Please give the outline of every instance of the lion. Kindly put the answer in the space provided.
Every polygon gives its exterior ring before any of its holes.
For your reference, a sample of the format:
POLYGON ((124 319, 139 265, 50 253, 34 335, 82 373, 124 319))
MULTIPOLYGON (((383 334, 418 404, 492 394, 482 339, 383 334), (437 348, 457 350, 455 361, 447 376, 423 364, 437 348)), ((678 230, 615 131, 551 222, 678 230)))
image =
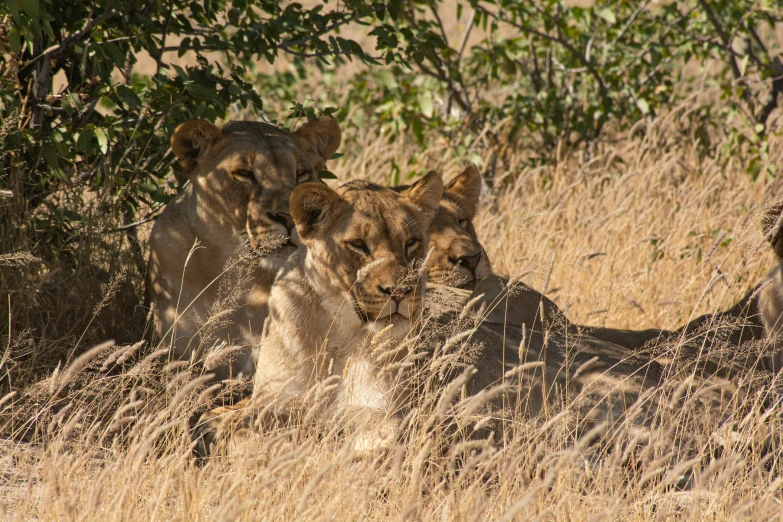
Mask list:
POLYGON ((525 325, 529 328, 539 328, 564 323, 564 315, 553 301, 521 282, 514 283, 512 291, 508 291, 509 278, 493 273, 490 260, 479 240, 473 223, 479 208, 479 199, 481 192, 481 177, 476 165, 470 165, 445 185, 443 198, 431 228, 431 243, 434 249, 428 264, 429 279, 434 284, 443 284, 473 291, 474 296, 483 294, 485 306, 484 320, 491 323, 525 325))
MULTIPOLYGON (((348 182, 336 191, 321 183, 306 183, 293 190, 289 207, 302 244, 279 271, 269 297, 269 318, 261 341, 254 351, 256 363, 253 396, 273 396, 279 402, 294 408, 303 401, 308 391, 322 381, 342 375, 331 394, 331 405, 355 419, 353 424, 367 428, 356 440, 356 450, 369 451, 388 445, 396 435, 401 395, 388 376, 384 376, 373 352, 379 336, 391 342, 391 348, 407 336, 419 313, 426 275, 423 265, 429 242, 429 229, 442 195, 443 185, 439 175, 430 174, 400 193, 365 181, 348 182)), ((201 424, 230 411, 240 411, 253 399, 242 401, 231 408, 214 410, 201 424)))
POLYGON ((212 360, 207 367, 219 379, 253 372, 253 363, 249 347, 259 339, 267 312, 267 301, 275 274, 299 243, 288 206, 289 197, 298 184, 315 181, 318 172, 339 146, 341 138, 340 128, 334 120, 325 117, 307 123, 295 132, 288 133, 270 124, 244 121, 230 122, 221 128, 202 120, 189 121, 178 126, 172 137, 172 148, 189 182, 167 206, 152 229, 147 290, 157 339, 170 346, 175 358, 192 358, 197 351, 209 350, 216 345, 225 346, 223 359, 212 360))
MULTIPOLYGON (((452 234, 452 246, 461 235, 445 226, 453 216, 473 217, 458 207, 465 181, 474 175, 470 169, 444 187, 439 175, 433 171, 412 185, 391 190, 362 180, 347 183, 335 191, 323 184, 307 183, 294 189, 289 206, 302 244, 278 273, 270 294, 268 321, 261 341, 256 348, 253 398, 215 409, 202 416, 194 434, 206 454, 217 439, 244 431, 252 416, 268 410, 267 400, 284 406, 273 414, 278 419, 291 419, 317 384, 341 375, 337 385, 331 388, 329 401, 356 423, 372 427, 355 438, 354 448, 362 453, 388 447, 396 438, 401 414, 411 400, 404 380, 394 380, 384 373, 384 365, 394 364, 394 357, 379 362, 375 345, 381 336, 387 353, 405 339, 436 354, 451 329, 460 335, 465 328, 477 328, 468 342, 478 345, 466 357, 456 356, 456 368, 475 367, 464 389, 471 394, 478 394, 504 382, 506 372, 525 362, 540 361, 544 370, 524 374, 530 390, 519 408, 534 416, 556 401, 557 384, 568 378, 569 390, 591 390, 599 383, 613 393, 593 402, 583 397, 585 415, 618 421, 644 390, 660 381, 663 371, 659 364, 648 359, 628 362, 629 354, 622 348, 611 343, 585 338, 569 340, 530 329, 525 344, 518 331, 506 332, 502 326, 479 319, 478 325, 463 325, 451 318, 439 318, 439 327, 420 321, 425 272, 420 265, 430 266, 438 249, 429 234, 442 240, 452 234), (525 345, 526 361, 518 357, 520 342, 525 345), (596 367, 585 371, 587 363, 596 367)), ((456 292, 452 300, 464 302, 464 289, 451 288, 456 292)), ((266 424, 266 418, 254 423, 266 424)))
MULTIPOLYGON (((632 330, 606 327, 585 327, 570 322, 565 313, 552 301, 534 289, 519 282, 511 282, 507 276, 493 273, 491 263, 479 239, 473 224, 479 205, 481 178, 476 167, 470 166, 445 185, 443 199, 431 229, 431 245, 435 248, 428 265, 430 286, 442 285, 472 291, 471 297, 480 298, 485 308, 483 320, 488 323, 514 328, 524 325, 528 329, 550 329, 566 335, 585 335, 629 349, 636 350, 670 341, 683 342, 700 348, 705 341, 710 345, 721 343, 738 346, 748 341, 767 339, 775 355, 764 362, 776 372, 783 366, 783 356, 777 342, 783 328, 783 267, 775 266, 765 279, 735 304, 724 311, 702 315, 676 330, 655 329, 632 330)), ((783 265, 783 237, 779 222, 783 207, 783 202, 770 207, 762 219, 763 232, 776 254, 779 265, 783 265)))
POLYGON ((437 392, 453 388, 485 402, 482 408, 468 408, 491 421, 478 420, 474 433, 500 435, 518 412, 530 417, 561 415, 579 434, 602 425, 608 434, 651 434, 661 412, 667 416, 673 401, 685 400, 690 415, 703 415, 711 426, 719 426, 726 406, 744 402, 732 382, 717 375, 696 376, 691 366, 673 367, 617 344, 588 335, 572 336, 531 327, 525 330, 487 321, 485 311, 473 312, 480 303, 455 286, 441 285, 462 308, 438 317, 435 324, 425 317, 421 297, 424 276, 417 264, 432 266, 433 253, 426 254, 437 228, 434 221, 447 217, 444 208, 457 215, 450 195, 440 195, 462 185, 453 181, 444 188, 436 172, 408 187, 392 190, 365 182, 351 182, 334 191, 323 185, 308 183, 295 189, 289 206, 303 245, 290 257, 272 287, 269 302, 270 313, 264 337, 257 349, 253 399, 210 411, 201 418, 195 434, 207 453, 212 442, 236 432, 252 415, 269 411, 264 402, 274 399, 285 406, 273 416, 288 420, 312 395, 307 393, 320 382, 328 382, 330 402, 371 428, 354 439, 356 449, 363 452, 386 448, 398 438, 401 415, 433 387, 410 386, 383 373, 398 359, 377 357, 376 342, 392 341, 384 347, 414 347, 420 370, 419 375, 430 376, 437 392))
MULTIPOLYGON (((429 257, 428 276, 431 287, 442 285, 471 291, 474 297, 480 296, 485 309, 483 318, 485 322, 515 327, 523 325, 528 329, 552 329, 577 335, 588 330, 591 336, 630 348, 640 348, 653 339, 665 336, 668 332, 657 329, 651 329, 638 331, 608 328, 585 328, 570 322, 565 314, 551 299, 520 281, 510 281, 509 276, 493 273, 491 262, 479 239, 473 222, 478 211, 481 191, 481 176, 476 166, 470 165, 445 185, 443 197, 430 230, 432 253, 429 257)), ((402 185, 399 190, 407 188, 402 185)))

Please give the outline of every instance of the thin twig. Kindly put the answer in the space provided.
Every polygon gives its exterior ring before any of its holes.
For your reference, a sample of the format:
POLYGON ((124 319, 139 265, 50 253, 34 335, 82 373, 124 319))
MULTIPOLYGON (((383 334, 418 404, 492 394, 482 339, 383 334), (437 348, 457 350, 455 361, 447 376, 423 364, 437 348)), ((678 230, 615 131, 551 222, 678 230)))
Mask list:
POLYGON ((722 41, 724 49, 729 53, 729 64, 736 79, 742 78, 741 72, 737 63, 735 51, 733 49, 729 37, 709 4, 706 0, 699 0, 699 4, 701 5, 712 25, 722 41))
POLYGON ((130 10, 130 7, 126 7, 122 12, 115 9, 110 10, 103 13, 96 18, 86 23, 82 28, 66 38, 61 42, 48 48, 25 64, 21 69, 25 69, 39 60, 48 57, 51 59, 56 60, 62 57, 67 53, 99 24, 107 20, 130 10))
POLYGON ((98 233, 110 233, 123 232, 137 227, 145 223, 156 220, 164 206, 165 205, 161 204, 151 210, 149 214, 140 220, 117 227, 113 228, 99 230, 98 233))
POLYGON ((477 7, 477 9, 496 20, 510 25, 517 28, 525 33, 535 35, 560 45, 567 50, 586 67, 588 71, 596 80, 599 84, 603 92, 608 92, 608 87, 600 74, 591 63, 587 61, 582 53, 581 53, 569 43, 563 39, 537 30, 513 21, 502 18, 483 7, 477 7))

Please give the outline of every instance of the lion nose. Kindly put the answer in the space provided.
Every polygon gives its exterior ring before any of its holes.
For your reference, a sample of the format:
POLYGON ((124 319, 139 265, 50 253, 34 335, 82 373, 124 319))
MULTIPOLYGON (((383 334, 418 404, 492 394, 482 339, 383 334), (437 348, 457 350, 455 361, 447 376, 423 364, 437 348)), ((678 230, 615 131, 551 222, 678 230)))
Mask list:
POLYGON ((274 214, 268 213, 269 218, 273 221, 279 223, 284 226, 289 236, 295 225, 295 224, 291 215, 283 212, 279 212, 274 214))
POLYGON ((381 293, 389 296, 395 303, 399 303, 405 296, 409 294, 413 291, 413 287, 407 286, 399 286, 387 287, 380 286, 378 287, 381 293))
POLYGON ((454 264, 463 266, 472 272, 475 270, 482 256, 481 252, 477 253, 477 254, 469 256, 462 256, 456 259, 454 258, 448 258, 454 264))

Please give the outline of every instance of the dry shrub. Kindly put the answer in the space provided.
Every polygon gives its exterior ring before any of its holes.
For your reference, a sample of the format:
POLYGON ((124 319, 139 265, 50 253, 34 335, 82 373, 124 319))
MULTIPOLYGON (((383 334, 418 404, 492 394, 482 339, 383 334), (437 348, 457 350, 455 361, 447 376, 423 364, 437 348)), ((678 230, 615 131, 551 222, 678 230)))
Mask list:
MULTIPOLYGON (((573 401, 555 400, 534 419, 514 409, 486 409, 493 396, 527 394, 522 376, 541 365, 528 364, 507 374, 505 383, 473 397, 462 392, 479 348, 470 340, 477 318, 468 312, 436 330, 427 319, 424 337, 406 345, 396 376, 413 390, 399 440, 385 452, 356 453, 351 416, 334 409, 327 399, 335 377, 317 384, 287 422, 259 423, 240 437, 221 441, 212 458, 200 463, 193 458, 191 432, 196 415, 220 402, 220 385, 211 385, 198 364, 165 363, 166 349, 151 351, 139 345, 115 347, 112 342, 96 346, 38 385, 0 400, 0 428, 17 440, 21 433, 5 431, 23 418, 32 434, 25 443, 6 440, 3 454, 5 507, 11 519, 62 518, 125 520, 160 518, 209 520, 398 518, 405 519, 591 519, 596 516, 647 521, 663 513, 678 519, 727 518, 739 512, 764 519, 778 514, 781 450, 776 441, 782 419, 778 403, 769 397, 777 384, 767 375, 750 372, 735 374, 734 390, 718 408, 707 406, 716 389, 693 374, 693 361, 671 366, 670 380, 645 392, 614 427, 577 416, 573 401), (636 422, 637 413, 647 408, 653 421, 647 427, 636 422)), ((258 405, 268 413, 278 408, 274 397, 263 397, 258 405)), ((388 348, 379 338, 378 359, 389 359, 388 348)))

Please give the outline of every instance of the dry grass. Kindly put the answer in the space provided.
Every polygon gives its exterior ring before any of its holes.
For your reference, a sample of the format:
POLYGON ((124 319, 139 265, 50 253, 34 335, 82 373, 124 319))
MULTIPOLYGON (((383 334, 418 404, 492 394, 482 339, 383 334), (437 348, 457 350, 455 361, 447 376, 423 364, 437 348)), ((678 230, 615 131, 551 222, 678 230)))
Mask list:
MULTIPOLYGON (((780 426, 780 406, 751 405, 741 418, 731 419, 729 435, 713 433, 717 418, 693 405, 664 417, 650 439, 635 444, 604 438, 600 430, 579 438, 561 426, 557 408, 534 420, 516 414, 503 444, 465 439, 445 428, 456 415, 465 426, 482 420, 473 404, 448 385, 428 391, 397 447, 375 458, 357 458, 348 437, 335 433, 334 413, 327 406, 311 411, 302 425, 256 435, 234 448, 230 455, 198 465, 191 457, 190 427, 197 415, 232 391, 204 387, 197 366, 166 362, 162 351, 136 344, 82 350, 112 330, 111 324, 143 314, 136 306, 140 282, 124 287, 133 274, 113 265, 100 294, 77 288, 92 277, 87 270, 50 292, 45 289, 57 276, 24 251, 24 241, 16 239, 17 253, 0 257, 3 282, 16 282, 8 304, 27 303, 27 313, 0 348, 0 369, 6 377, 0 398, 0 426, 6 438, 0 451, 0 519, 132 520, 385 519, 542 519, 555 520, 781 519, 781 449, 763 455, 757 444, 780 426), (44 313, 67 323, 56 337, 41 335, 44 313), (26 295, 24 283, 39 282, 26 295), (78 290, 64 294, 62 285, 78 290)), ((761 279, 774 260, 761 236, 757 211, 768 198, 779 195, 772 179, 751 180, 740 158, 724 164, 700 154, 687 133, 688 113, 697 100, 650 123, 644 137, 616 136, 599 145, 589 162, 580 151, 564 154, 557 166, 527 168, 524 154, 499 150, 480 138, 474 146, 492 173, 477 228, 497 271, 517 276, 535 288, 543 289, 579 323, 633 328, 678 326, 697 314, 728 307, 761 279)), ((414 151, 404 138, 390 144, 369 129, 346 129, 347 153, 331 167, 343 182, 360 176, 386 183, 392 159, 403 165, 414 151)), ((461 164, 447 145, 436 139, 418 163, 441 170, 447 177, 458 172, 461 164)), ((771 162, 782 164, 780 140, 773 137, 771 162)), ((765 390, 750 379, 740 382, 752 396, 765 390)))

